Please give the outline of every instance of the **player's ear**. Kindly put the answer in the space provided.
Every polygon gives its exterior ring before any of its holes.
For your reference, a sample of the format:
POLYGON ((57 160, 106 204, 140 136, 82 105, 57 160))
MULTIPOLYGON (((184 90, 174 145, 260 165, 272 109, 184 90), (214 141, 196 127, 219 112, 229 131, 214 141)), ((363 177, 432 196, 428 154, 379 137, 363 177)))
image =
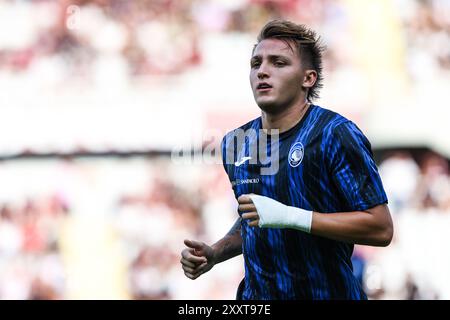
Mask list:
POLYGON ((317 72, 314 70, 306 70, 304 76, 303 80, 302 87, 307 88, 311 88, 316 83, 317 79, 317 72))

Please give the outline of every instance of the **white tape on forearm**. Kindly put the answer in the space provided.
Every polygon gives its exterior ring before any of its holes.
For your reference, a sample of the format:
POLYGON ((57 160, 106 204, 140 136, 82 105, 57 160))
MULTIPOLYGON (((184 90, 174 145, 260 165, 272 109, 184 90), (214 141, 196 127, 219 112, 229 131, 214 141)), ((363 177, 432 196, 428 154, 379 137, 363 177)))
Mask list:
POLYGON ((259 216, 259 227, 288 228, 295 229, 310 233, 312 221, 312 211, 308 211, 303 209, 285 205, 277 201, 267 197, 258 195, 249 195, 255 206, 259 216))

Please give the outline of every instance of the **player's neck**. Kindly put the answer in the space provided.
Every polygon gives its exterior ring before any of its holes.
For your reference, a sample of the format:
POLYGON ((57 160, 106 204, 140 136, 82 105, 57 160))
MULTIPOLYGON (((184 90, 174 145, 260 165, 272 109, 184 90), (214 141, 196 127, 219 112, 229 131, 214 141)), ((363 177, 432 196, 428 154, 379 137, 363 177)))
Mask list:
POLYGON ((266 130, 274 129, 278 129, 280 134, 287 131, 299 123, 304 116, 310 105, 307 100, 301 103, 288 108, 277 114, 270 114, 263 111, 261 116, 262 120, 262 128, 266 130))

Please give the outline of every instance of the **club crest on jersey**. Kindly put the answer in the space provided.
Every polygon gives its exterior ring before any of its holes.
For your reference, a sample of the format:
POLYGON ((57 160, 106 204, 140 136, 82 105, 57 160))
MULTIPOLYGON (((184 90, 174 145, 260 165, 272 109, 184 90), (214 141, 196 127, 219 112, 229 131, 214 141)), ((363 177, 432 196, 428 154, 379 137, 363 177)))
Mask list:
POLYGON ((295 144, 291 146, 289 153, 288 160, 291 167, 296 167, 302 162, 304 155, 304 147, 302 143, 300 142, 296 142, 295 144))

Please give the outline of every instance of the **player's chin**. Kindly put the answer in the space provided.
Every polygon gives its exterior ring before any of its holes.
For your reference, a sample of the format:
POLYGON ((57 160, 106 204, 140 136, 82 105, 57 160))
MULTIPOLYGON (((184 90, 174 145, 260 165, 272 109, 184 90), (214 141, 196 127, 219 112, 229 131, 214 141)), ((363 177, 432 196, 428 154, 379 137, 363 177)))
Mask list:
POLYGON ((277 113, 279 109, 279 104, 277 100, 271 97, 258 97, 256 100, 256 102, 260 109, 268 113, 277 113))

